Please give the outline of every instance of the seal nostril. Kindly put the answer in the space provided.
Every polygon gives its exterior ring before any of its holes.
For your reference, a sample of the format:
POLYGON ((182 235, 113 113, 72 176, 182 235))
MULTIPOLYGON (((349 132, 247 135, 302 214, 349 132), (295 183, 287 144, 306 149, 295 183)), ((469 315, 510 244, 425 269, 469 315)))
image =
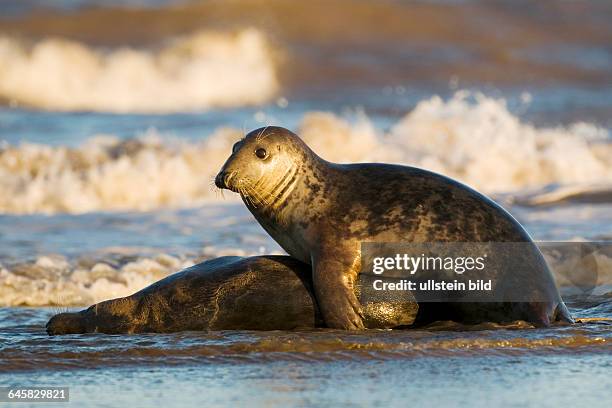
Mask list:
POLYGON ((226 186, 225 184, 226 172, 222 171, 216 176, 215 181, 215 185, 219 188, 225 188, 226 186))

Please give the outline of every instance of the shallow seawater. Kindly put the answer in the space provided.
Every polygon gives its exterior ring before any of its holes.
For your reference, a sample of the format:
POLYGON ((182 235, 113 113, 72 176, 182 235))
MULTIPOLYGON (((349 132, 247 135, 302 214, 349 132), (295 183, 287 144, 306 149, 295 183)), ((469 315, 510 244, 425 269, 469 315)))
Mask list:
POLYGON ((430 406, 433 400, 442 406, 463 406, 489 407, 492 403, 519 406, 534 404, 550 408, 565 403, 587 404, 591 406, 606 406, 602 398, 609 390, 610 359, 596 354, 565 357, 533 354, 529 356, 426 357, 421 359, 367 360, 347 360, 332 362, 295 362, 244 363, 240 365, 188 365, 177 367, 149 367, 133 370, 126 368, 48 372, 39 372, 35 374, 16 374, 13 378, 20 383, 25 380, 57 385, 71 384, 71 400, 87 406, 118 406, 127 405, 142 407, 163 403, 184 406, 203 404, 207 406, 246 405, 259 407, 287 405, 307 407, 325 405, 370 406, 378 407, 395 406, 430 406))
MULTIPOLYGON (((442 405, 489 406, 497 401, 512 405, 535 404, 552 407, 562 402, 602 406, 602 398, 609 390, 612 365, 612 320, 591 321, 573 326, 544 329, 522 328, 480 328, 476 330, 446 326, 415 330, 351 333, 329 330, 290 332, 257 332, 247 331, 191 332, 171 334, 108 335, 95 334, 48 337, 43 328, 46 318, 54 312, 50 309, 0 308, 0 385, 40 384, 70 387, 71 403, 81 406, 102 406, 106 404, 143 406, 155 402, 183 405, 204 401, 208 405, 248 404, 254 406, 289 404, 295 406, 332 405, 343 404, 381 406, 429 405, 433 400, 442 405)), ((595 315, 611 314, 612 305, 609 298, 597 305, 595 315)), ((589 316, 589 309, 571 309, 576 316, 589 316)))
POLYGON ((567 271, 556 275, 570 312, 583 323, 537 330, 524 325, 463 327, 444 322, 416 330, 351 333, 328 330, 285 332, 223 331, 167 334, 46 336, 44 324, 55 313, 130 294, 193 263, 218 256, 283 253, 232 193, 212 189, 212 179, 243 132, 272 123, 294 129, 324 158, 339 162, 391 162, 427 168, 461 180, 496 199, 523 224, 536 241, 612 241, 612 53, 610 49, 612 7, 604 2, 517 2, 460 1, 366 2, 347 0, 297 2, 272 1, 264 8, 249 0, 224 3, 147 0, 124 2, 89 0, 30 0, 2 2, 0 6, 0 237, 0 385, 69 386, 73 406, 244 406, 556 406, 607 406, 612 385, 612 255, 598 257, 597 287, 581 292, 567 282, 567 271))

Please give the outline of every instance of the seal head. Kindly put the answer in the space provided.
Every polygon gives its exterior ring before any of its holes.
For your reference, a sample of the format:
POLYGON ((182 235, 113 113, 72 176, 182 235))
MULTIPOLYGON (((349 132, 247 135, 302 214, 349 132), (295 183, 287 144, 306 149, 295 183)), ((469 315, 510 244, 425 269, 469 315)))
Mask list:
POLYGON ((291 132, 285 129, 277 127, 268 127, 253 132, 234 144, 231 155, 215 178, 215 183, 217 187, 230 190, 239 193, 250 206, 264 210, 278 210, 297 185, 299 175, 304 166, 312 163, 315 155, 301 139, 291 132))

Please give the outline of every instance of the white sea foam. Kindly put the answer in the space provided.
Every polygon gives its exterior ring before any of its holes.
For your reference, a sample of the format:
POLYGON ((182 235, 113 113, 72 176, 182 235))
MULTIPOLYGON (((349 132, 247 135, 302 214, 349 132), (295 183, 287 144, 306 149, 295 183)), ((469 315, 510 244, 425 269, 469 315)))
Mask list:
POLYGON ((437 97, 421 103, 393 128, 391 137, 399 153, 399 160, 412 162, 420 166, 453 176, 483 190, 492 192, 509 191, 542 186, 549 184, 608 183, 612 180, 612 141, 608 131, 588 123, 576 123, 568 127, 538 128, 522 122, 508 111, 503 101, 476 94, 476 103, 468 103, 468 93, 460 92, 446 102, 437 97))
POLYGON ((0 96, 10 101, 49 110, 84 110, 126 112, 167 112, 193 110, 261 103, 273 96, 278 87, 274 59, 269 44, 261 33, 254 29, 248 29, 232 34, 224 34, 204 31, 174 40, 155 49, 122 48, 109 50, 95 48, 74 41, 57 38, 46 38, 32 44, 9 37, 0 37, 0 96))
POLYGON ((116 266, 101 261, 90 265, 81 265, 77 262, 72 263, 60 256, 41 256, 34 262, 2 267, 0 264, 0 306, 86 305, 113 298, 126 296, 182 268, 192 265, 193 261, 180 259, 167 255, 160 255, 154 258, 144 258, 116 266))
MULTIPOLYGON (((523 122, 509 112, 503 101, 476 95, 475 100, 464 93, 459 93, 446 102, 436 96, 421 102, 388 132, 380 131, 363 115, 355 120, 347 120, 331 113, 313 112, 306 113, 297 131, 313 149, 326 159, 341 162, 393 162, 419 166, 451 176, 487 193, 517 193, 538 189, 551 184, 579 186, 596 185, 600 190, 612 180, 612 142, 608 131, 591 124, 579 123, 568 127, 538 128, 523 122)), ((5 213, 62 212, 78 213, 96 210, 145 210, 163 207, 190 206, 209 200, 220 200, 219 192, 211 188, 211 180, 230 152, 232 143, 243 135, 238 129, 221 128, 201 142, 162 139, 154 132, 141 138, 124 141, 111 137, 97 137, 78 148, 54 147, 26 143, 19 146, 9 146, 0 152, 0 211, 5 213)), ((228 192, 224 198, 235 196, 228 192)))
MULTIPOLYGON (((26 262, 8 266, 0 264, 0 307, 19 306, 87 306, 104 300, 127 296, 173 273, 206 259, 227 255, 250 256, 259 254, 241 249, 230 249, 205 248, 200 255, 190 258, 180 258, 162 253, 155 255, 135 257, 129 256, 118 259, 110 255, 70 260, 58 255, 42 256, 32 262, 26 262)), ((585 290, 592 290, 596 294, 612 285, 612 255, 608 247, 584 257, 584 254, 564 251, 564 257, 552 247, 544 252, 558 284, 562 287, 565 293, 581 293, 585 290)))
POLYGON ((283 254, 277 249, 247 244, 240 248, 224 245, 218 246, 205 246, 198 253, 179 257, 161 252, 157 253, 136 248, 122 247, 105 248, 95 253, 82 255, 75 259, 71 259, 55 254, 40 256, 33 261, 5 264, 0 263, 0 306, 83 306, 114 298, 127 296, 171 274, 208 259, 224 256, 252 256, 264 254, 283 254))
POLYGON ((80 213, 95 210, 147 210, 160 207, 193 205, 217 197, 211 188, 212 177, 220 167, 234 140, 241 136, 236 130, 221 129, 204 142, 192 143, 181 141, 163 142, 154 133, 140 139, 123 142, 113 137, 97 137, 77 149, 29 144, 9 148, 0 153, 0 209, 6 213, 59 212, 80 213))

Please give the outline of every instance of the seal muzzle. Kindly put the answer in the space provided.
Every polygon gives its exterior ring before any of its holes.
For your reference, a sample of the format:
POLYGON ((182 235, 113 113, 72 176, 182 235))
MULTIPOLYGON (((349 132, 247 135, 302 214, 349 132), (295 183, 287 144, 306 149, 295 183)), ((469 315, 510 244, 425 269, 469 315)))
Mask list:
POLYGON ((215 184, 218 188, 223 189, 229 189, 228 183, 229 179, 230 178, 228 173, 227 172, 223 170, 219 172, 215 178, 215 184))

